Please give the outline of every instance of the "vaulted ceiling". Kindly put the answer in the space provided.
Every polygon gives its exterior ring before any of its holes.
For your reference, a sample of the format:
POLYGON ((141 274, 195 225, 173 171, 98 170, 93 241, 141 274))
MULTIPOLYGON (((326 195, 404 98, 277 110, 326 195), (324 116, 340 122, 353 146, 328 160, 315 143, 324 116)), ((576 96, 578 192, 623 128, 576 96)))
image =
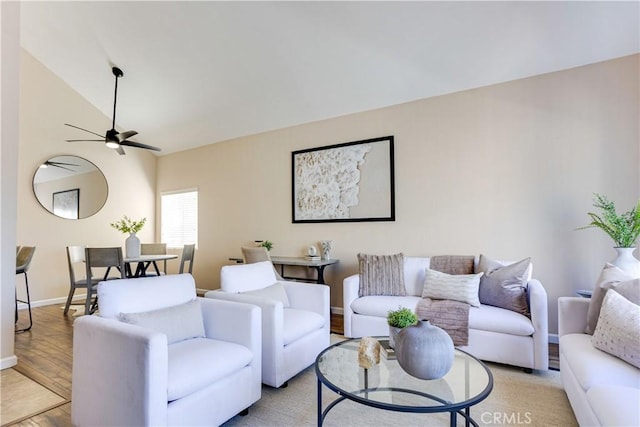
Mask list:
POLYGON ((125 72, 119 83, 117 129, 139 131, 136 141, 161 147, 165 154, 252 134, 593 63, 639 52, 639 2, 290 2, 120 2, 22 2, 21 7, 21 46, 111 119, 113 104, 113 76, 110 68, 115 65, 125 72))

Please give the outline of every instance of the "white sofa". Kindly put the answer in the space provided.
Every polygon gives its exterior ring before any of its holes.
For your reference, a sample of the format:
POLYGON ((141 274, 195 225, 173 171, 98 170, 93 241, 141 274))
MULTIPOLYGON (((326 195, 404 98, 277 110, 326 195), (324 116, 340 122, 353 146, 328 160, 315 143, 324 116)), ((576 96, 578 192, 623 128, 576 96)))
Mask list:
POLYGON ((248 303, 260 306, 262 313, 262 382, 273 387, 280 387, 286 384, 288 380, 315 362, 316 356, 330 344, 330 291, 327 285, 303 283, 277 280, 273 264, 269 261, 255 263, 223 266, 221 270, 221 289, 207 292, 204 297, 248 303))
POLYGON ((560 363, 560 370, 563 386, 578 422, 582 426, 640 426, 640 370, 618 358, 596 348, 591 343, 592 336, 584 333, 586 326, 590 300, 586 298, 574 297, 560 297, 558 301, 558 315, 560 363))
MULTIPOLYGON (((460 348, 483 360, 523 367, 528 371, 532 369, 548 370, 548 318, 547 293, 538 280, 530 279, 527 285, 528 300, 531 318, 512 311, 492 306, 482 305, 478 308, 470 307, 468 345, 460 348)), ((404 277, 406 296, 369 296, 359 297, 359 273, 343 279, 344 315, 344 332, 346 337, 385 336, 390 332, 386 320, 388 311, 396 309, 400 306, 415 310, 423 291, 426 270, 430 264, 429 257, 404 257, 404 277)))
POLYGON ((74 322, 72 403, 72 422, 74 426, 216 426, 244 411, 261 397, 261 342, 260 309, 251 305, 200 298, 196 299, 195 284, 190 274, 184 274, 101 282, 98 287, 100 316, 83 316, 74 322), (195 337, 173 342, 181 329, 196 324, 205 337, 195 337), (146 326, 121 322, 119 313, 143 313, 147 320, 146 326), (166 314, 177 307, 179 315, 166 314), (149 327, 149 315, 153 324, 160 327, 149 327), (186 316, 184 306, 190 307, 186 316))

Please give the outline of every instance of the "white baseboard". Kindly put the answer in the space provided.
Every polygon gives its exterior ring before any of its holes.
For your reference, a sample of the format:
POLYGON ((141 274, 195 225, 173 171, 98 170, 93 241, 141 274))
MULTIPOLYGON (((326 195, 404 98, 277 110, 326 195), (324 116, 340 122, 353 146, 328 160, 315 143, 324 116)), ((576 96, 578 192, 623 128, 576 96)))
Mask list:
POLYGON ((16 365, 18 361, 17 356, 13 355, 8 357, 0 359, 0 370, 4 370, 5 369, 10 368, 16 365))
MULTIPOLYGON (((46 299, 48 300, 31 301, 31 306, 32 308, 45 306, 59 304, 65 304, 67 297, 57 297, 59 298, 46 299)), ((86 293, 84 294, 80 294, 74 295, 72 301, 80 300, 84 302, 86 298, 86 293)), ((28 307, 26 303, 18 303, 18 310, 22 310, 28 307)))
POLYGON ((559 344, 559 338, 557 334, 549 334, 548 338, 549 342, 549 343, 554 344, 559 344))

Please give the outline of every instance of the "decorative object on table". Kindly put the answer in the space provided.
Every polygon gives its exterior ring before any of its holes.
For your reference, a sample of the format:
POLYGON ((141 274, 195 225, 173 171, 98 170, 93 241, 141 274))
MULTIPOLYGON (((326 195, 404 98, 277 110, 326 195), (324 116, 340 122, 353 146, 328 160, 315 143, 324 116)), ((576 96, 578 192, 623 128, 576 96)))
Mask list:
POLYGON ((389 340, 384 340, 384 339, 379 341, 380 345, 380 353, 382 357, 388 360, 396 360, 396 356, 395 351, 390 345, 389 340))
POLYGON ((321 242, 320 240, 321 252, 321 256, 322 260, 330 260, 331 258, 331 254, 330 254, 332 246, 332 241, 330 240, 322 240, 321 242))
POLYGON ((375 338, 369 337, 363 337, 360 341, 358 352, 358 360, 359 366, 363 368, 368 369, 380 363, 380 344, 375 338))
POLYGON ((432 325, 427 321, 420 321, 416 324, 402 329, 395 338, 395 350, 398 363, 406 372, 415 377, 428 380, 441 378, 451 369, 454 358, 454 346, 451 337, 442 329, 432 325))
POLYGON ((402 329, 416 324, 418 321, 417 315, 412 311, 405 307, 399 307, 398 310, 389 311, 387 317, 387 322, 389 325, 389 347, 393 349, 395 348, 395 340, 397 336, 402 329))
POLYGON ((116 222, 109 225, 114 228, 123 233, 130 233, 129 237, 125 241, 125 258, 135 258, 140 256, 141 248, 141 244, 140 240, 135 234, 142 229, 146 222, 146 217, 141 219, 142 220, 135 221, 131 219, 125 214, 123 218, 116 222))
POLYGON ((614 202, 609 201, 607 197, 596 193, 594 197, 594 202, 593 206, 601 210, 600 214, 589 212, 588 214, 592 221, 589 225, 577 229, 580 230, 594 227, 602 229, 605 232, 614 240, 617 257, 611 263, 625 271, 634 275, 634 277, 640 276, 640 261, 633 256, 634 246, 640 234, 640 199, 633 209, 622 214, 617 214, 614 202))
POLYGON ((320 257, 317 253, 317 249, 315 245, 311 245, 307 247, 307 249, 305 257, 307 260, 314 261, 319 261, 320 257))
POLYGON ((298 223, 382 221, 395 221, 394 180, 394 136, 386 136, 370 139, 300 150, 292 152, 292 223, 298 223))
POLYGON ((257 240, 253 242, 255 242, 257 247, 263 247, 267 249, 267 251, 270 251, 273 247, 274 246, 272 242, 268 240, 257 240))

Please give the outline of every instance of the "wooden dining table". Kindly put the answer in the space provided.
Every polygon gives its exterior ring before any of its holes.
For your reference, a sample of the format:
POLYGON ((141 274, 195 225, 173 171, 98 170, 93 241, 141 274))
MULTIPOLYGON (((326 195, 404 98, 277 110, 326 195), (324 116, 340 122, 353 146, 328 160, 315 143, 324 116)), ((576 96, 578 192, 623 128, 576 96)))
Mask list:
POLYGON ((174 254, 155 254, 151 255, 141 255, 137 257, 125 257, 124 259, 126 276, 130 278, 135 277, 145 277, 147 270, 150 265, 153 265, 155 270, 158 270, 157 263, 159 261, 169 260, 178 258, 178 255, 174 254), (136 264, 135 272, 132 270, 131 265, 136 264))

